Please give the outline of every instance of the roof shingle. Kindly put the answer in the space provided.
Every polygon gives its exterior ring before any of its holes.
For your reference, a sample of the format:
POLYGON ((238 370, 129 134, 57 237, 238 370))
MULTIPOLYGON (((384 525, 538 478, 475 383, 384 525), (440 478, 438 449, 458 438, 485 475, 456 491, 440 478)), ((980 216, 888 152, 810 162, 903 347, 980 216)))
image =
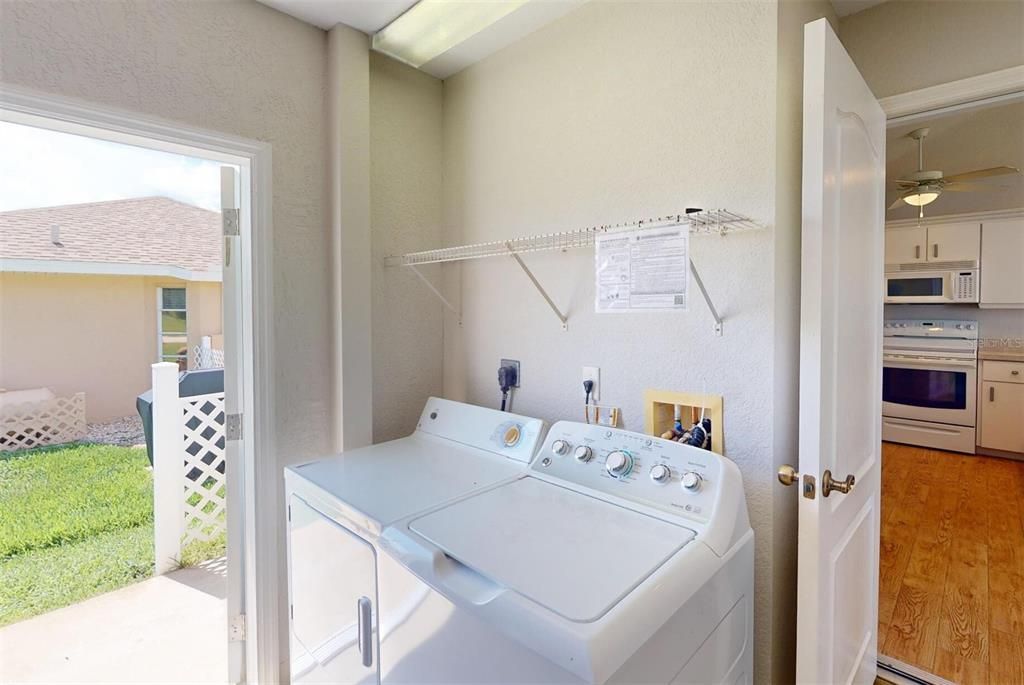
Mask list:
POLYGON ((0 259, 36 260, 151 265, 173 267, 194 271, 219 271, 221 262, 221 214, 163 197, 144 197, 131 199, 0 212, 0 259), (59 226, 59 246, 51 241, 53 225, 59 226))

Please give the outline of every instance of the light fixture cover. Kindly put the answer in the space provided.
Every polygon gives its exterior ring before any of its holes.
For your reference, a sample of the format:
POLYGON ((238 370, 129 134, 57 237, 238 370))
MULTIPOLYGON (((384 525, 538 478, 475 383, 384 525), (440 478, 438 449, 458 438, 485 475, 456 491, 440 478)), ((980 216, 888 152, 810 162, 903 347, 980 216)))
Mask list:
POLYGON ((524 5, 529 0, 493 0, 489 1, 445 0, 421 0, 388 25, 372 36, 372 48, 414 67, 418 68, 443 54, 524 5))
POLYGON ((902 196, 903 201, 909 205, 919 207, 929 204, 937 199, 941 193, 941 189, 933 186, 922 186, 906 191, 902 196))

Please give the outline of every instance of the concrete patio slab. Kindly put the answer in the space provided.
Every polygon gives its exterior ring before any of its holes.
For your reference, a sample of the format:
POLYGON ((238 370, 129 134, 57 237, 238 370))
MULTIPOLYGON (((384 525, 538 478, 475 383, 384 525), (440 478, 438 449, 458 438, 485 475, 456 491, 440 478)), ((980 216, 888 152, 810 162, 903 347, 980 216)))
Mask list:
POLYGON ((82 683, 225 683, 227 678, 226 560, 218 558, 198 567, 174 571, 0 629, 0 683, 82 683))

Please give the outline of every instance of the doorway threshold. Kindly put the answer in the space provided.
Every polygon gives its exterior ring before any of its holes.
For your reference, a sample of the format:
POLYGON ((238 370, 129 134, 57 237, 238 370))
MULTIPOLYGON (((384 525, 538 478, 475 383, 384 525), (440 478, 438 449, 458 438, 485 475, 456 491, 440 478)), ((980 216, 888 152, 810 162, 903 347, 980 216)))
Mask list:
POLYGON ((880 681, 894 685, 957 685, 953 682, 914 666, 879 653, 877 661, 878 669, 877 676, 880 681))

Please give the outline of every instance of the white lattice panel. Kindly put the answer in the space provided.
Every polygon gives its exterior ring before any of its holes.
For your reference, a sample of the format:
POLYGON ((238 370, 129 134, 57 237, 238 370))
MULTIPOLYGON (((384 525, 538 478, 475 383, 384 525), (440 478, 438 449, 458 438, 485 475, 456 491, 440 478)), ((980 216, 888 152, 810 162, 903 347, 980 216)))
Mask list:
POLYGON ((185 499, 182 543, 183 547, 193 540, 206 541, 225 530, 226 494, 226 471, 224 393, 181 398, 184 434, 184 493, 185 499))
POLYGON ((193 361, 194 367, 199 369, 218 368, 223 368, 224 364, 224 351, 219 349, 211 348, 205 348, 201 346, 194 346, 193 351, 193 361))
POLYGON ((0 451, 12 451, 73 442, 85 438, 86 432, 85 393, 78 393, 69 397, 59 397, 35 402, 19 404, 4 408, 0 418, 0 451))

